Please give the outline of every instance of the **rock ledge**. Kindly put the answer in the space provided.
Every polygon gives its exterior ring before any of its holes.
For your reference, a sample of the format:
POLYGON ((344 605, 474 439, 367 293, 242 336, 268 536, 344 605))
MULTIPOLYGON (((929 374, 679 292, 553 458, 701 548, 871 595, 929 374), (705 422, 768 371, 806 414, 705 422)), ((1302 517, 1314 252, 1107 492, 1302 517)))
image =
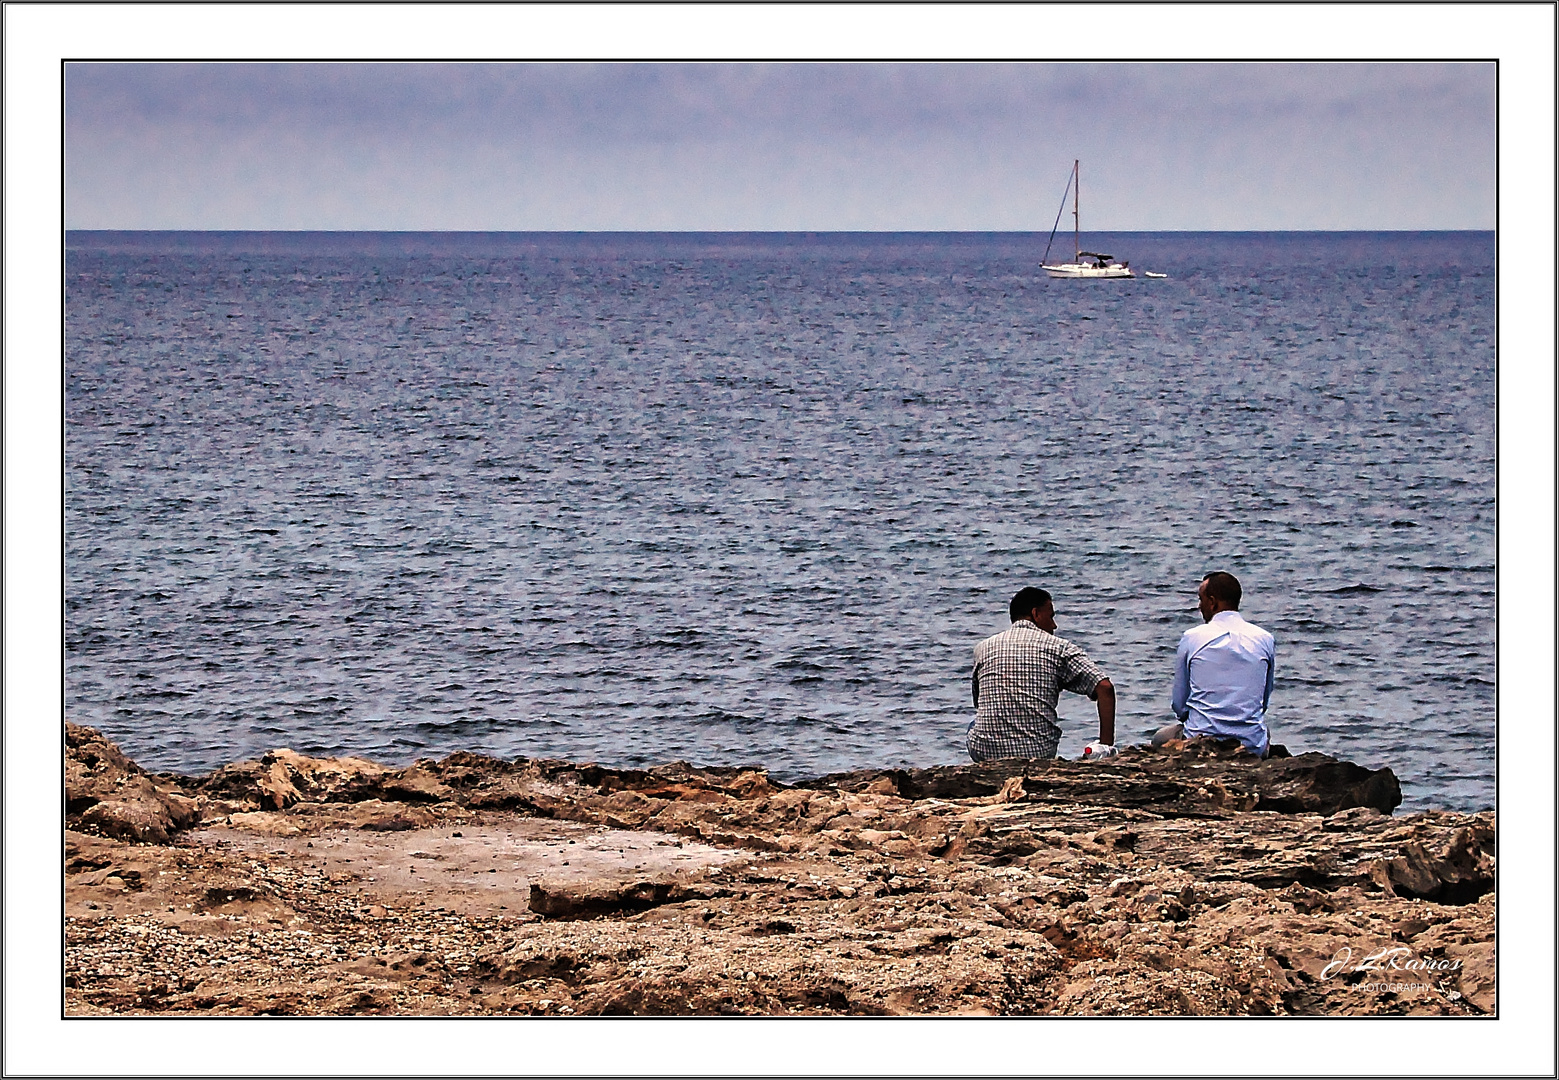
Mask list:
POLYGON ((354 758, 312 758, 283 749, 197 777, 145 773, 93 729, 66 725, 67 1011, 71 1014, 948 1014, 1492 1014, 1495 815, 1434 812, 1393 817, 1402 795, 1395 777, 1313 753, 1258 762, 1218 743, 1194 741, 1167 753, 1134 749, 1107 763, 1009 761, 925 769, 859 770, 787 786, 757 770, 668 765, 637 771, 543 759, 505 761, 464 752, 398 769, 354 758))

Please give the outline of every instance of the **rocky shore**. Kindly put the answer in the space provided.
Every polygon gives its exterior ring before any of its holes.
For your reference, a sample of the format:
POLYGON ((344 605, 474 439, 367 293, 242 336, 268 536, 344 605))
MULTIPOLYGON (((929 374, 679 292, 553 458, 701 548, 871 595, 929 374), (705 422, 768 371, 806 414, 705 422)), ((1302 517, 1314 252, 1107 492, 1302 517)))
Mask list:
POLYGON ((1495 814, 1391 814, 1402 800, 1396 777, 1313 753, 1258 762, 1224 744, 1198 741, 1162 751, 1132 748, 1108 763, 1020 761, 841 774, 786 786, 757 771, 670 764, 646 771, 460 753, 398 769, 354 758, 314 759, 283 749, 197 777, 146 773, 93 729, 67 724, 65 869, 66 1015, 238 1015, 964 1014, 969 1015, 1486 1015, 1494 1013, 1495 814))

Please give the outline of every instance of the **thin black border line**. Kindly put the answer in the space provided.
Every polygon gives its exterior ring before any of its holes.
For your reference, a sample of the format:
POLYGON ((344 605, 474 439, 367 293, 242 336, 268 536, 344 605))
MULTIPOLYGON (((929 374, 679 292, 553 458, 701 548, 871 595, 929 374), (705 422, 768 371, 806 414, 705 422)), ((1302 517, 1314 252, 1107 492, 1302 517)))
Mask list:
MULTIPOLYGON (((461 65, 478 66, 650 66, 673 65, 696 66, 735 65, 764 66, 858 66, 919 65, 931 67, 1025 65, 1079 66, 1094 65, 1189 66, 1298 66, 1315 65, 1342 66, 1454 65, 1499 65, 1498 57, 1452 57, 1315 59, 1259 58, 1232 60, 1225 58, 1190 58, 1167 61, 1150 58, 1123 57, 1071 59, 1032 57, 994 60, 932 59, 857 59, 765 58, 713 59, 697 57, 672 57, 653 61, 587 57, 562 60, 514 58, 366 59, 347 57, 292 59, 225 57, 191 59, 174 56, 125 59, 110 57, 61 57, 60 64, 138 66, 148 65, 219 66, 411 66, 432 67, 461 65)), ((1193 230, 1106 230, 1154 232, 1488 232, 1492 229, 1299 229, 1193 230)), ((902 232, 999 232, 1016 230, 857 230, 793 229, 772 232, 840 232, 863 231, 902 232)), ((1398 3, 1417 7, 1429 2, 1468 7, 1468 0, 1366 0, 1370 5, 1398 3)), ((434 233, 453 231, 518 232, 605 232, 614 230, 354 230, 368 232, 408 231, 434 233)), ((218 230, 204 229, 154 230, 70 229, 74 231, 292 232, 333 230, 218 230)), ((1492 0, 1496 5, 1508 2, 1552 6, 1550 0, 1492 0)), ((335 3, 381 6, 380 0, 330 0, 335 3)), ((428 0, 381 0, 387 3, 402 3, 412 6, 429 6, 428 0)), ((231 0, 236 5, 275 6, 265 0, 231 0)), ((722 0, 694 0, 694 5, 725 6, 722 0)), ((319 6, 311 0, 276 0, 301 6, 319 6)), ((1358 6, 1356 0, 1316 0, 1346 6, 1358 6)), ((630 3, 612 6, 658 6, 658 0, 643 0, 642 4, 630 3)), ((471 0, 496 6, 515 6, 502 0, 471 0)), ((1232 6, 1249 6, 1248 0, 1216 0, 1232 6)), ((45 3, 49 0, 6 0, 7 7, 17 3, 45 3)), ((759 231, 755 230, 660 230, 670 232, 759 231)), ((944 0, 906 0, 934 5, 941 5, 944 0)), ((1032 6, 1021 0, 1002 0, 1017 6, 1032 6)), ((810 0, 820 6, 833 6, 829 0, 810 0)), ((885 5, 898 6, 901 0, 880 0, 885 5)), ((1164 0, 1165 5, 1179 5, 1181 0, 1164 0)), ((577 0, 578 6, 594 6, 586 0, 577 0)), ((1098 6, 1109 6, 1109 0, 1098 0, 1098 6)), ((192 0, 193 6, 202 6, 201 0, 192 0)), ((1060 0, 1072 4, 1079 0, 1060 0)))

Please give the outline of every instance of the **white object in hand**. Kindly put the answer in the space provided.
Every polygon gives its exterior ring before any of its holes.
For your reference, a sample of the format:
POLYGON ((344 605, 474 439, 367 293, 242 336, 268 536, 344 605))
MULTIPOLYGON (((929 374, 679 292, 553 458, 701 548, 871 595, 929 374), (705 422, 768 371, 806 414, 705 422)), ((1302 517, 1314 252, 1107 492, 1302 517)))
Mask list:
POLYGON ((1118 752, 1115 746, 1103 743, 1097 739, 1084 746, 1082 761, 1096 760, 1116 756, 1118 752))

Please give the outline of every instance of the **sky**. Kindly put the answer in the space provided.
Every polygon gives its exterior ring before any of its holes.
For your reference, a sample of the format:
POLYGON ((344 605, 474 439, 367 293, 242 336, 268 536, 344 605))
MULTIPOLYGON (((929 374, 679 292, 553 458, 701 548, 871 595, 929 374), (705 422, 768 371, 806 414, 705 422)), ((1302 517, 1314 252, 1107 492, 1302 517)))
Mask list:
POLYGON ((1495 227, 1496 67, 1492 62, 1199 63, 73 63, 65 65, 66 225, 78 229, 754 230, 1050 230, 1074 159, 1081 159, 1082 226, 1089 230, 1487 229, 1495 227))

